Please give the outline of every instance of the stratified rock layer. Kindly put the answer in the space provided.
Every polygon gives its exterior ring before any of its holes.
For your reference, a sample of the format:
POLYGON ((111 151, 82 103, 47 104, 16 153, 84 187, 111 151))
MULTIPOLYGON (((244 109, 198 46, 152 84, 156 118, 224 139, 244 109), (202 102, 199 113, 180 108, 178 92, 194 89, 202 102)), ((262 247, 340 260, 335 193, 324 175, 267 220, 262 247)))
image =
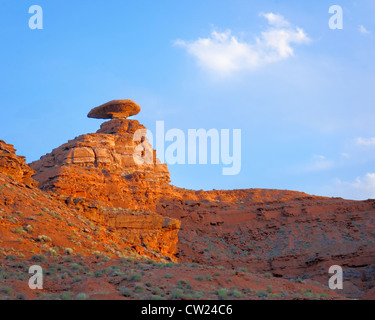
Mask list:
POLYGON ((98 200, 111 206, 135 209, 155 209, 155 201, 169 188, 170 176, 166 164, 161 164, 146 137, 146 128, 136 120, 115 119, 102 124, 101 128, 97 133, 81 135, 56 149, 30 165, 36 172, 34 178, 40 183, 40 187, 45 190, 52 190, 66 196, 82 197, 87 199, 98 200), (147 163, 138 164, 135 160, 142 157, 146 158, 149 156, 147 163), (140 132, 138 141, 134 141, 136 131, 140 132))
POLYGON ((159 203, 157 213, 183 221, 179 235, 179 246, 178 257, 180 262, 197 262, 207 265, 232 267, 236 269, 245 267, 253 272, 268 273, 276 277, 293 278, 316 284, 320 283, 322 287, 328 288, 329 267, 333 265, 342 266, 344 273, 344 289, 338 293, 350 298, 359 298, 370 289, 375 287, 375 200, 357 201, 311 196, 303 193, 281 190, 248 189, 250 190, 212 191, 208 192, 179 190, 180 195, 173 198, 167 194, 159 203))

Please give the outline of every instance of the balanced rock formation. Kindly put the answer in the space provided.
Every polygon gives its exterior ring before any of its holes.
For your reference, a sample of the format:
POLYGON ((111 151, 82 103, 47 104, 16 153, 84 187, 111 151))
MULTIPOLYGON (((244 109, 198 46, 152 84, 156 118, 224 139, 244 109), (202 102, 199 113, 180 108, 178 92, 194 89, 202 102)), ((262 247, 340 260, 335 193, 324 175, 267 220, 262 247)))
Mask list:
POLYGON ((51 191, 67 199, 67 203, 83 215, 95 222, 115 230, 122 236, 122 242, 134 247, 138 253, 145 254, 144 250, 155 250, 172 260, 176 260, 174 255, 177 251, 178 234, 181 221, 155 214, 156 201, 171 188, 169 171, 165 164, 161 164, 146 137, 147 129, 136 120, 124 119, 128 116, 135 114, 140 110, 140 106, 129 100, 117 100, 91 110, 88 116, 97 118, 114 117, 111 121, 104 122, 96 133, 82 135, 64 144, 30 165, 35 171, 34 179, 39 182, 39 187, 45 191, 51 191))
POLYGON ((123 119, 126 115, 135 114, 138 109, 136 104, 129 100, 120 100, 127 103, 115 103, 111 102, 90 111, 89 116, 96 117, 110 115, 116 118, 102 124, 97 133, 82 135, 59 147, 30 165, 36 172, 34 177, 40 184, 41 189, 50 190, 66 196, 82 197, 88 199, 99 200, 111 206, 134 209, 146 209, 153 210, 155 206, 155 201, 170 188, 170 175, 166 164, 161 164, 146 137, 147 129, 136 120, 123 119))
POLYGON ((4 141, 0 140, 0 173, 7 175, 18 181, 23 183, 29 186, 36 186, 37 182, 31 178, 34 172, 25 162, 25 158, 21 156, 16 155, 13 145, 7 144, 4 141))
POLYGON ((127 99, 125 100, 114 100, 97 107, 91 110, 88 115, 89 118, 106 119, 113 119, 118 118, 125 119, 131 116, 138 114, 141 110, 140 106, 131 100, 127 99))

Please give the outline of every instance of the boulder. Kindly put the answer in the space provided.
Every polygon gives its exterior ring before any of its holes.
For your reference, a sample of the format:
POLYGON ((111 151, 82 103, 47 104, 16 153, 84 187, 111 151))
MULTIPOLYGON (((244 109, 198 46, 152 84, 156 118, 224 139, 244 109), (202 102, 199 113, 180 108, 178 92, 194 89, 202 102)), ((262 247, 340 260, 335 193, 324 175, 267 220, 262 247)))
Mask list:
POLYGON ((131 100, 128 99, 124 100, 115 100, 108 102, 93 109, 89 112, 88 116, 89 118, 106 119, 125 119, 130 116, 137 115, 141 110, 140 106, 131 100))

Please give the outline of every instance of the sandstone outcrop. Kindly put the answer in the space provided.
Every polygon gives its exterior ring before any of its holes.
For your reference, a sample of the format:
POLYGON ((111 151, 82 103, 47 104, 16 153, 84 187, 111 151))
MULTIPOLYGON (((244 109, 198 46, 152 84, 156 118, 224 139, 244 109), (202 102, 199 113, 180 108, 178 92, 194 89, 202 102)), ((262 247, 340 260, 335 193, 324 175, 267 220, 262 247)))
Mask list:
MULTIPOLYGON (((34 179, 39 182, 39 186, 42 190, 54 192, 69 199, 79 199, 68 203, 77 209, 77 203, 80 203, 80 212, 88 218, 105 226, 117 230, 129 246, 135 246, 137 253, 143 253, 144 248, 156 250, 173 260, 177 250, 178 234, 181 223, 177 220, 162 216, 155 213, 157 200, 171 189, 169 172, 166 164, 161 164, 146 137, 147 129, 136 120, 125 119, 120 117, 103 123, 96 133, 82 135, 64 144, 30 165, 35 171, 34 179), (86 205, 91 202, 96 204, 86 205), (107 208, 118 208, 113 210, 107 208)), ((102 111, 111 112, 115 110, 112 103, 93 113, 97 115, 102 111)))
POLYGON ((158 160, 154 151, 145 136, 147 129, 136 120, 122 119, 114 119, 102 124, 101 128, 97 133, 82 135, 59 147, 30 165, 36 172, 33 178, 40 182, 40 187, 44 190, 51 190, 60 194, 68 196, 82 197, 88 199, 99 200, 111 206, 135 209, 155 209, 155 200, 169 189, 170 176, 167 166, 158 160), (142 155, 151 157, 147 163, 138 163, 137 161, 142 155), (134 141, 134 134, 138 130, 145 134, 138 141, 134 141))
POLYGON ((106 119, 111 119, 120 118, 125 119, 131 116, 138 114, 141 110, 140 106, 131 100, 125 99, 127 100, 114 100, 106 103, 91 110, 88 115, 89 118, 106 119))
POLYGON ((180 262, 197 262, 213 266, 221 265, 234 268, 245 267, 253 272, 268 273, 274 276, 305 281, 314 281, 327 288, 328 271, 331 265, 341 265, 344 272, 344 289, 340 294, 350 298, 359 298, 367 291, 375 286, 375 200, 357 201, 312 196, 298 192, 275 190, 250 189, 249 190, 215 191, 188 191, 180 190, 180 196, 166 197, 160 200, 157 209, 157 213, 183 221, 179 235, 179 244, 178 257, 180 262))
POLYGON ((34 252, 48 253, 61 252, 68 248, 77 253, 88 250, 121 255, 125 252, 134 252, 151 257, 157 260, 163 259, 176 261, 176 256, 180 221, 159 215, 153 212, 127 209, 113 208, 98 200, 92 201, 82 198, 66 197, 57 194, 44 192, 36 188, 37 182, 30 177, 35 173, 25 162, 24 157, 16 156, 14 147, 0 140, 0 223, 1 245, 0 252, 11 252, 18 250, 23 254, 34 252), (46 240, 40 241, 38 234, 43 236, 46 240), (86 238, 90 233, 90 239, 86 238))
POLYGON ((2 174, 11 176, 12 178, 29 186, 36 186, 37 182, 31 178, 34 172, 26 163, 24 157, 16 155, 13 145, 7 144, 4 141, 0 140, 0 173, 2 174))

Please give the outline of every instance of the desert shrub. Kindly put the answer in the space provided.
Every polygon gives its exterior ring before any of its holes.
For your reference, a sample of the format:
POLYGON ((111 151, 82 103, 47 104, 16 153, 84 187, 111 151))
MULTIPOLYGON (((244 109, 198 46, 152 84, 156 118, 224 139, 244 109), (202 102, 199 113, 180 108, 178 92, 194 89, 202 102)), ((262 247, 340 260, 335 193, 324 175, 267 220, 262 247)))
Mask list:
POLYGON ((49 247, 48 252, 51 256, 55 256, 58 255, 58 249, 56 248, 50 248, 49 247))
POLYGON ((267 298, 268 296, 268 292, 264 290, 260 290, 256 292, 256 295, 260 298, 267 298))
POLYGON ((241 293, 240 291, 236 289, 232 289, 230 293, 230 296, 235 298, 239 298, 243 297, 242 291, 241 293))
POLYGON ((152 289, 152 294, 155 295, 160 295, 162 290, 158 287, 156 287, 152 289))
POLYGON ((13 261, 17 259, 18 258, 14 255, 10 255, 12 254, 6 256, 6 260, 11 261, 13 261))
POLYGON ((193 292, 193 288, 191 284, 185 280, 181 279, 183 280, 179 280, 177 284, 176 288, 183 290, 184 293, 191 293, 193 292))
POLYGON ((4 286, 1 288, 1 292, 5 294, 10 295, 12 293, 12 289, 10 287, 4 286))
POLYGON ((184 294, 183 290, 177 288, 173 290, 170 295, 170 299, 176 299, 174 300, 182 299, 184 296, 184 294))
POLYGON ((142 286, 136 286, 134 290, 135 293, 143 293, 145 290, 146 289, 142 286))
POLYGON ((225 300, 228 296, 228 289, 224 288, 220 288, 222 289, 219 289, 216 293, 219 299, 221 300, 225 300))
POLYGON ((315 297, 315 294, 311 292, 306 292, 302 295, 304 295, 304 297, 313 298, 315 297))
POLYGON ((165 273, 165 278, 169 279, 173 277, 173 274, 167 273, 166 275, 165 273))
POLYGON ((28 233, 32 233, 33 231, 33 226, 29 225, 28 224, 25 228, 28 233))
POLYGON ((52 239, 49 237, 45 235, 39 235, 37 239, 38 241, 43 242, 52 242, 52 239))
POLYGON ((61 293, 59 297, 60 297, 61 300, 71 300, 73 299, 74 293, 72 292, 64 292, 62 293, 61 293))
POLYGON ((66 254, 71 255, 72 255, 74 250, 71 248, 65 248, 65 250, 64 250, 66 254))
POLYGON ((20 234, 24 233, 24 231, 22 227, 21 226, 16 228, 15 228, 11 230, 13 233, 20 234))
POLYGON ((77 293, 76 300, 87 300, 89 299, 89 295, 85 293, 79 293, 78 295, 77 293))
POLYGON ((191 294, 191 298, 194 299, 198 299, 202 298, 202 293, 197 291, 198 292, 193 292, 195 293, 191 294))
POLYGON ((96 270, 94 275, 97 279, 98 278, 102 277, 105 271, 106 270, 100 269, 102 270, 96 270))
POLYGON ((19 293, 16 295, 16 299, 21 300, 26 300, 27 297, 26 296, 24 293, 19 293))
POLYGON ((195 280, 200 281, 202 281, 206 278, 202 275, 199 275, 195 277, 195 280))
POLYGON ((83 268, 77 263, 72 263, 70 266, 70 268, 74 271, 79 271, 83 268))
POLYGON ((42 263, 47 261, 47 258, 43 255, 33 255, 31 259, 31 260, 35 262, 39 262, 42 263))
POLYGON ((136 282, 138 282, 142 280, 142 275, 138 273, 134 273, 136 274, 132 274, 129 278, 129 281, 136 282))
POLYGON ((303 283, 303 279, 299 277, 296 279, 295 278, 295 282, 298 283, 303 283))
POLYGON ((270 273, 265 273, 264 276, 266 278, 272 278, 272 274, 270 273))
POLYGON ((66 256, 68 257, 64 257, 63 261, 64 259, 64 262, 72 262, 73 261, 72 257, 66 256))
POLYGON ((132 295, 132 290, 127 287, 123 286, 124 287, 121 287, 118 289, 120 292, 122 296, 127 297, 131 297, 132 295))
POLYGON ((79 276, 77 276, 72 279, 72 283, 76 283, 82 281, 82 278, 79 276))

